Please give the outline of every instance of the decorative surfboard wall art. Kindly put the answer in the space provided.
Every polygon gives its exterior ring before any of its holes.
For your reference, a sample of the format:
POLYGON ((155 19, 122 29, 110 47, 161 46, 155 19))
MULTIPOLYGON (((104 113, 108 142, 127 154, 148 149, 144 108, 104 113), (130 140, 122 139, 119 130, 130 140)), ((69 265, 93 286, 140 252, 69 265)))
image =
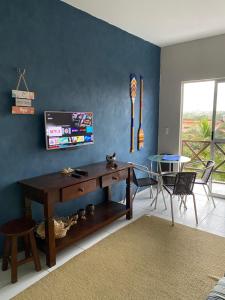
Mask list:
POLYGON ((144 81, 142 76, 140 76, 140 112, 139 121, 138 138, 138 150, 141 150, 144 146, 144 131, 142 127, 142 123, 143 115, 142 116, 143 110, 143 101, 144 85, 144 81))
POLYGON ((137 82, 135 74, 130 74, 130 89, 131 107, 131 139, 130 152, 134 152, 134 107, 135 101, 137 90, 137 82))
POLYGON ((12 98, 15 98, 15 106, 12 106, 12 114, 32 114, 32 116, 35 112, 35 110, 33 106, 32 108, 32 104, 35 97, 34 92, 30 92, 25 78, 25 74, 26 70, 24 69, 22 73, 20 70, 21 69, 18 70, 19 76, 19 77, 16 89, 14 90, 12 90, 12 98), (26 91, 19 90, 20 87, 22 80, 25 86, 26 90, 26 91))

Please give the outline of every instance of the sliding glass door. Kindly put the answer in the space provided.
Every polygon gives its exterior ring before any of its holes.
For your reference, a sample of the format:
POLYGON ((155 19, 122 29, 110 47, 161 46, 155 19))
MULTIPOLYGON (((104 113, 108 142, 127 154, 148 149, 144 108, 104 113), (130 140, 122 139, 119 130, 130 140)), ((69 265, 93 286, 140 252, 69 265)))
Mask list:
POLYGON ((215 81, 214 105, 213 113, 211 147, 211 155, 212 159, 216 161, 216 166, 212 178, 212 192, 217 195, 223 195, 225 198, 225 80, 215 81))
POLYGON ((205 161, 211 159, 215 161, 216 165, 212 177, 211 187, 214 194, 221 197, 225 197, 225 80, 206 80, 208 81, 187 82, 183 83, 183 103, 182 126, 181 132, 182 150, 183 155, 191 157, 192 161, 197 161, 196 165, 196 170, 201 170, 205 165, 205 161))

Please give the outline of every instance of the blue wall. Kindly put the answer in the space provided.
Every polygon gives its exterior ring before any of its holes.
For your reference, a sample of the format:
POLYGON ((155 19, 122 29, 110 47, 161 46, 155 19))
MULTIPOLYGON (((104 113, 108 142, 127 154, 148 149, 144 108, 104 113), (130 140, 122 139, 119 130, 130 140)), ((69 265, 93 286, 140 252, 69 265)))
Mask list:
MULTIPOLYGON (((145 162, 148 155, 157 152, 160 48, 93 17, 60 1, 52 0, 0 0, 0 7, 0 156, 0 225, 10 219, 21 216, 22 212, 22 197, 20 187, 15 183, 19 180, 59 170, 68 166, 77 166, 104 160, 106 153, 116 152, 118 160, 145 162), (45 144, 43 114, 45 110, 94 111, 94 128, 95 144, 65 151, 45 151, 45 144), (129 74, 135 72, 138 76, 142 74, 145 80, 143 125, 145 134, 145 147, 141 152, 129 153, 130 135, 130 119, 129 74), (11 107, 13 103, 10 91, 16 87, 16 67, 26 68, 27 78, 30 90, 34 90, 37 95, 34 104, 36 111, 36 116, 11 115, 11 107)), ((55 214, 67 214, 91 201, 100 201, 103 194, 99 191, 89 195, 83 199, 58 206, 55 214)), ((35 217, 39 220, 42 216, 41 206, 34 204, 35 217)), ((123 194, 122 189, 114 188, 114 194, 120 200, 123 194)), ((138 126, 139 105, 136 100, 136 131, 138 126)), ((2 240, 0 240, 0 250, 2 245, 2 240)))

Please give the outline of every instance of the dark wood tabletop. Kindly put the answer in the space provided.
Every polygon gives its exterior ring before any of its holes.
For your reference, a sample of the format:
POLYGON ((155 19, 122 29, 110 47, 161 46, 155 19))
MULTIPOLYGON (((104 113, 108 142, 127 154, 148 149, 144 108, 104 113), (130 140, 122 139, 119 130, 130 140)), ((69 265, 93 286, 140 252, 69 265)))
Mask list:
POLYGON ((83 176, 79 178, 72 177, 71 175, 65 175, 60 172, 61 171, 57 172, 26 179, 19 181, 18 183, 27 187, 31 187, 43 191, 48 191, 52 189, 56 189, 63 188, 79 183, 90 180, 97 177, 119 171, 127 168, 131 166, 130 164, 122 162, 116 162, 117 167, 113 168, 107 167, 107 162, 99 162, 92 164, 88 165, 74 168, 75 169, 81 169, 88 172, 88 176, 83 176))

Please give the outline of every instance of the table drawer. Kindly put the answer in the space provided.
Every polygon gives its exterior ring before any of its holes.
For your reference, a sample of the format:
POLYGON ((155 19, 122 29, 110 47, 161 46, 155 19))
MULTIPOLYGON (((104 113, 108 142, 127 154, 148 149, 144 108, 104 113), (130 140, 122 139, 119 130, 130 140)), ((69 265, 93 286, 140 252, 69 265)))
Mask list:
POLYGON ((101 179, 101 187, 104 188, 104 187, 112 185, 112 184, 122 180, 125 180, 128 176, 128 171, 127 169, 125 170, 118 171, 107 175, 102 176, 101 179))
POLYGON ((95 179, 84 182, 80 183, 79 183, 75 185, 64 188, 61 191, 61 201, 65 201, 73 199, 79 197, 88 193, 96 190, 96 179, 95 179))

